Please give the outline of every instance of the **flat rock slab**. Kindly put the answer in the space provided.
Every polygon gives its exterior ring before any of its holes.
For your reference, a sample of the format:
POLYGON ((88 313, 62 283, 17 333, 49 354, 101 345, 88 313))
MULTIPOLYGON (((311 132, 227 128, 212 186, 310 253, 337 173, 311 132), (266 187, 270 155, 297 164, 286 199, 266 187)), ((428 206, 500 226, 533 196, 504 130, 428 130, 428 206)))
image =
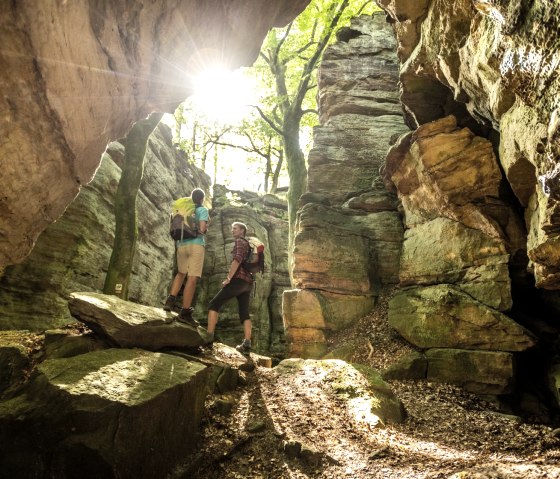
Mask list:
POLYGON ((176 316, 159 308, 145 306, 122 300, 115 296, 88 292, 82 293, 72 293, 68 305, 72 316, 89 326, 95 332, 111 340, 120 347, 136 347, 152 351, 156 351, 166 348, 196 348, 204 344, 204 329, 190 326, 175 320, 176 316))

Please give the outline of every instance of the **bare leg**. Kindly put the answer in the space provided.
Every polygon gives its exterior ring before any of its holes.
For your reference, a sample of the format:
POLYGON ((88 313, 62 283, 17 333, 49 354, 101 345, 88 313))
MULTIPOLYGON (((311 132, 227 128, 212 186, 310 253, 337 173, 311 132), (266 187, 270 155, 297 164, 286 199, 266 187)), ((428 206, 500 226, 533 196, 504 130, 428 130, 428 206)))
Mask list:
POLYGON ((251 338, 252 328, 252 323, 250 319, 249 320, 245 320, 243 323, 244 333, 244 339, 249 340, 250 342, 251 338))
POLYGON ((214 334, 218 320, 218 313, 217 311, 209 310, 208 315, 208 333, 214 334))
POLYGON ((188 276, 185 287, 183 291, 183 308, 186 309, 191 307, 193 297, 194 297, 195 290, 198 277, 194 276, 188 276))
POLYGON ((174 296, 178 296, 177 295, 184 281, 185 277, 185 273, 182 273, 178 272, 175 277, 173 281, 170 293, 170 295, 174 296))

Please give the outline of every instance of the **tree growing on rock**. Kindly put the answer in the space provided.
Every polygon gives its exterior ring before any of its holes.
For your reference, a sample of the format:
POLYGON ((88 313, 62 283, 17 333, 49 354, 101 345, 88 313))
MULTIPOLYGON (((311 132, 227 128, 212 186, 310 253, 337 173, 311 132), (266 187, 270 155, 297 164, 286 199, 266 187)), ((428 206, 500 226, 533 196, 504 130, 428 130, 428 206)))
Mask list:
POLYGON ((316 123, 317 119, 315 92, 316 86, 316 71, 323 53, 338 27, 345 23, 351 17, 363 11, 366 6, 370 5, 375 8, 370 1, 360 2, 352 1, 314 0, 307 9, 286 27, 274 29, 267 35, 254 70, 268 89, 268 95, 262 98, 261 105, 255 106, 261 116, 272 129, 280 137, 289 176, 288 206, 290 233, 290 250, 293 243, 294 229, 299 198, 307 189, 307 168, 305 156, 300 144, 300 130, 305 123, 310 126, 316 123))
POLYGON ((137 236, 138 232, 136 202, 141 181, 143 176, 144 166, 144 158, 149 137, 157 126, 163 115, 162 113, 152 113, 148 118, 141 120, 134 124, 124 140, 125 154, 121 175, 115 199, 115 234, 112 253, 103 289, 103 293, 116 295, 122 299, 128 299, 129 284, 136 247, 137 236))

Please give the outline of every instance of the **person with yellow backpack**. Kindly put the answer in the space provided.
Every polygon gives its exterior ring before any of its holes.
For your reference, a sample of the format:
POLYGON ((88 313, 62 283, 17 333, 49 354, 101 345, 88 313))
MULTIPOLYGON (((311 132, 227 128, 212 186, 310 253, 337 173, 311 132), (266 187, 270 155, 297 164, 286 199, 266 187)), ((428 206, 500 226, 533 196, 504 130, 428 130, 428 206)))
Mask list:
POLYGON ((186 279, 183 295, 182 305, 177 320, 195 327, 200 324, 193 317, 192 301, 194 296, 197 280, 201 277, 205 253, 205 234, 207 230, 209 219, 208 209, 202 205, 205 195, 203 190, 196 188, 192 191, 190 198, 186 197, 175 200, 173 204, 170 225, 170 234, 176 243, 176 254, 178 271, 172 283, 170 292, 163 307, 164 311, 172 311, 175 305, 179 291, 186 279))

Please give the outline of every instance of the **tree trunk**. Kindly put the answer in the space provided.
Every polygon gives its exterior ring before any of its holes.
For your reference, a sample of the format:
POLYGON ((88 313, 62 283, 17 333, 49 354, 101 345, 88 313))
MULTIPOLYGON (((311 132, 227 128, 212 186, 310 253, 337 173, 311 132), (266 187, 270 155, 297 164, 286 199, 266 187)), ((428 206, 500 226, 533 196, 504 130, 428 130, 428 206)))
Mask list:
POLYGON ((145 153, 148 139, 160 120, 163 114, 159 113, 152 113, 148 118, 137 122, 130 130, 125 141, 125 157, 115 200, 115 235, 112 252, 103 290, 107 294, 112 294, 126 300, 128 296, 129 285, 136 245, 137 235, 137 220, 136 201, 143 174, 145 153))
MULTIPOLYGON (((264 177, 264 192, 267 193, 269 192, 269 183, 272 172, 272 166, 271 162, 272 162, 271 148, 269 143, 265 157, 266 163, 266 165, 264 177)), ((269 141, 270 142, 270 138, 269 141)))
POLYGON ((306 190, 307 186, 307 170, 304 155, 300 147, 299 140, 299 130, 300 122, 291 115, 286 115, 286 121, 284 125, 284 149, 288 172, 289 180, 289 188, 287 197, 288 201, 289 237, 289 247, 288 251, 292 252, 295 232, 296 215, 299 204, 299 199, 306 190))
POLYGON ((283 162, 283 157, 284 159, 283 153, 281 150, 278 157, 278 161, 273 174, 271 187, 269 191, 274 195, 277 191, 279 178, 283 162))

